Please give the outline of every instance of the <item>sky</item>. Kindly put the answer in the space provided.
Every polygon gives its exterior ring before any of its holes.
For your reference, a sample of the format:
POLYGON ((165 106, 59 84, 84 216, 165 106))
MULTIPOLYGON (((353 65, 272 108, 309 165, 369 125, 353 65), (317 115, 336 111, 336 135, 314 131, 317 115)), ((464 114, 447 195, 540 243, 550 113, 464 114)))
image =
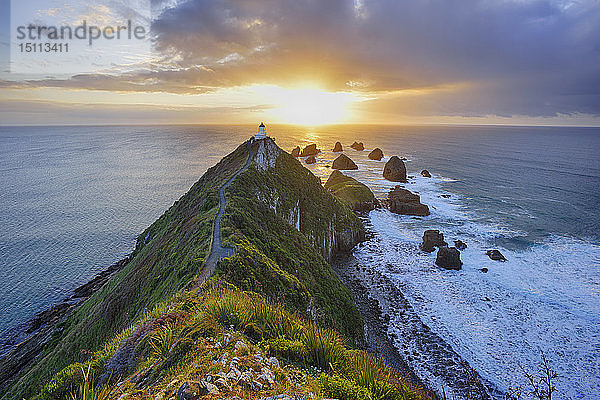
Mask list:
POLYGON ((95 2, 72 0, 12 0, 0 0, 0 125, 43 124, 184 124, 252 124, 258 121, 312 125, 342 123, 391 124, 427 124, 432 123, 547 125, 600 125, 600 0, 529 0, 243 0, 99 0, 95 2), (42 54, 30 62, 37 70, 27 70, 27 60, 21 62, 13 40, 19 23, 75 23, 84 19, 102 26, 119 23, 132 17, 149 28, 145 42, 99 41, 92 46, 76 44, 69 58, 41 60, 42 54))

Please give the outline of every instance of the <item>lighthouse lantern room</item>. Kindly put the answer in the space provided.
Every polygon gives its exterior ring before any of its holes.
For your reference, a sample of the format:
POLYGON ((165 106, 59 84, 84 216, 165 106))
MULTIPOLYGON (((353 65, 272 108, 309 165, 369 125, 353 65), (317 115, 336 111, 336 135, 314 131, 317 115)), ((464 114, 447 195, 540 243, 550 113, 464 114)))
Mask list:
POLYGON ((256 140, 265 139, 266 137, 265 125, 262 121, 261 124, 259 126, 258 131, 254 136, 254 137, 256 140))

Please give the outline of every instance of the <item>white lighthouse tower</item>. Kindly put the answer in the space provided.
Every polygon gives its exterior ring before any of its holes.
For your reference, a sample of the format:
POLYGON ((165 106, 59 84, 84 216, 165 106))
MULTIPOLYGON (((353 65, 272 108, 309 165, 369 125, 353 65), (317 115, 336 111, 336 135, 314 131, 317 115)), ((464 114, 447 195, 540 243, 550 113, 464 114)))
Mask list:
POLYGON ((265 125, 262 121, 261 124, 259 126, 258 131, 254 136, 255 140, 265 139, 266 137, 265 125))

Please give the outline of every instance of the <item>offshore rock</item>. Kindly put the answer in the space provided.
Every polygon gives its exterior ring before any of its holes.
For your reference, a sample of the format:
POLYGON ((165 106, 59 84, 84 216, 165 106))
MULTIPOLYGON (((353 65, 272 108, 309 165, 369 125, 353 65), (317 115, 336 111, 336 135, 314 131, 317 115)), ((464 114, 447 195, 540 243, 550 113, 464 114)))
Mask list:
POLYGON ((394 213, 407 215, 426 216, 430 214, 428 206, 420 203, 420 196, 400 187, 402 186, 397 186, 389 192, 387 201, 389 210, 394 213))
POLYGON ((381 149, 379 148, 377 148, 375 149, 369 153, 368 158, 374 160, 378 160, 378 161, 382 159, 384 155, 381 149))
POLYGON ((335 152, 342 152, 343 150, 343 148, 340 142, 338 142, 340 141, 336 142, 332 151, 335 152))
POLYGON ((354 170, 358 169, 357 165, 348 157, 344 154, 340 154, 333 162, 332 167, 333 169, 342 170, 354 170))
POLYGON ((499 250, 495 249, 491 250, 487 250, 486 252, 486 256, 487 254, 489 258, 495 261, 500 261, 504 262, 508 260, 504 257, 504 256, 499 250))
POLYGON ((460 270, 462 265, 462 261, 460 259, 460 251, 454 247, 449 247, 445 246, 439 248, 436 259, 435 264, 443 268, 447 269, 456 270, 460 270))
POLYGON ((383 172, 383 177, 388 180, 394 182, 407 182, 407 178, 406 169, 404 162, 396 156, 392 156, 389 161, 385 164, 383 172))
POLYGON ((431 253, 435 250, 435 247, 440 247, 447 246, 447 242, 444 239, 444 235, 438 231, 440 230, 426 230, 423 235, 423 242, 420 246, 421 250, 431 253))
POLYGON ((322 151, 316 147, 318 146, 315 144, 309 144, 303 149, 300 155, 302 157, 312 156, 316 155, 322 151))
POLYGON ((295 148, 291 151, 291 155, 295 157, 299 157, 300 155, 301 150, 299 146, 295 146, 297 147, 295 148))
POLYGON ((427 177, 430 178, 431 176, 430 172, 427 170, 423 170, 422 169, 421 174, 423 177, 427 177))
POLYGON ((454 243, 456 248, 460 250, 461 251, 465 250, 467 248, 467 244, 460 240, 455 240, 454 243))
POLYGON ((305 161, 306 164, 312 164, 316 163, 316 158, 313 156, 309 156, 305 161))
POLYGON ((363 151, 364 149, 364 144, 361 142, 357 142, 355 141, 350 147, 358 151, 363 151))

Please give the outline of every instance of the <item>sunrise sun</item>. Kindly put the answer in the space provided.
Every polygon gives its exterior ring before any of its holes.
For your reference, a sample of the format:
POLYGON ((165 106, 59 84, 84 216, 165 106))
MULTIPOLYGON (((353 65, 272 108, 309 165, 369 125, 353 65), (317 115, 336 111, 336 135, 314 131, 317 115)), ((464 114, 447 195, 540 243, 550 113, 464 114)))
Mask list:
POLYGON ((315 87, 308 87, 288 89, 272 85, 255 87, 258 94, 274 107, 266 112, 267 116, 276 122, 304 125, 323 125, 347 122, 350 117, 350 106, 358 100, 355 94, 347 92, 328 92, 315 87))

